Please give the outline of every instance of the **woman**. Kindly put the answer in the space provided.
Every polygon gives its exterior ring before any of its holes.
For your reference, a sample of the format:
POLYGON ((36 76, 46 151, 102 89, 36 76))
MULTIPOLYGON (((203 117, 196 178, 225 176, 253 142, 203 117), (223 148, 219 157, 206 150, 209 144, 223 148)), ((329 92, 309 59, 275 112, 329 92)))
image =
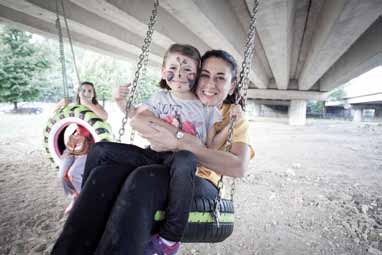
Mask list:
MULTIPOLYGON (((153 237, 148 244, 152 229, 156 229, 153 219, 154 212, 166 206, 169 179, 168 171, 164 165, 153 165, 140 167, 125 178, 124 167, 120 165, 113 165, 113 161, 108 158, 107 143, 102 143, 94 146, 88 158, 85 173, 83 190, 66 222, 64 229, 53 249, 52 254, 153 254, 159 249, 166 248, 153 237), (96 187, 109 185, 109 189, 101 191, 96 187), (82 225, 81 230, 72 227, 82 225), (90 175, 85 176, 89 169, 90 175)), ((152 142, 152 148, 159 151, 183 148, 195 154, 199 162, 216 172, 205 169, 199 169, 197 176, 194 180, 194 197, 201 197, 216 198, 217 190, 214 184, 221 174, 240 178, 246 170, 250 156, 250 148, 248 140, 248 122, 242 117, 235 127, 232 147, 230 153, 205 148, 195 137, 185 134, 176 138, 173 130, 160 127, 153 127, 156 133, 148 135, 145 131, 150 124, 150 120, 141 119, 133 123, 134 127, 152 142), (160 135, 167 136, 166 142, 160 135)), ((202 68, 200 78, 197 85, 197 95, 204 104, 211 105, 218 105, 222 111, 224 118, 218 129, 227 132, 227 121, 230 117, 229 111, 230 105, 237 92, 236 83, 237 65, 232 56, 223 51, 209 51, 202 58, 202 68), (225 98, 228 105, 222 104, 225 98)), ((175 254, 176 250, 165 250, 166 254, 175 254)), ((123 154, 114 156, 127 157, 123 154)), ((186 153, 185 158, 189 158, 186 153)))
MULTIPOLYGON (((73 141, 75 140, 75 136, 80 136, 85 137, 86 142, 91 143, 93 142, 89 132, 86 128, 75 124, 71 125, 66 128, 66 147, 61 158, 59 169, 59 178, 63 186, 64 192, 66 195, 72 198, 71 202, 65 210, 65 214, 69 213, 73 206, 81 190, 82 177, 84 172, 85 163, 87 158, 87 151, 85 150, 79 153, 75 153, 73 150, 73 141), (71 127, 72 127, 76 130, 74 131, 71 127)), ((95 88, 93 83, 86 81, 81 83, 77 90, 76 97, 76 105, 83 105, 87 107, 103 120, 107 120, 108 115, 102 106, 98 103, 95 88)), ((59 104, 56 107, 57 110, 67 105, 66 100, 61 100, 59 104)), ((74 147, 78 146, 78 144, 74 143, 74 147)), ((85 147, 88 148, 85 144, 81 144, 85 147)))

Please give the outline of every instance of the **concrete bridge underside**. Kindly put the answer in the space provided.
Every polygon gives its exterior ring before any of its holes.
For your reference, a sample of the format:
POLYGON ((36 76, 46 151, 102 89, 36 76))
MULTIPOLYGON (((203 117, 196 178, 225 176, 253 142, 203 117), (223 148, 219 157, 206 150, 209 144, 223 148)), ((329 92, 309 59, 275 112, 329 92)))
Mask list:
MULTIPOLYGON (((328 91, 373 68, 382 64, 382 0, 260 0, 260 7, 257 15, 255 55, 253 59, 250 77, 251 83, 248 94, 249 98, 264 100, 289 100, 290 124, 305 124, 306 100, 316 100, 325 99, 328 91)), ((202 53, 210 48, 228 50, 238 61, 242 60, 249 21, 249 12, 254 4, 252 0, 161 0, 158 21, 156 25, 150 56, 151 66, 159 67, 165 50, 170 44, 175 42, 192 44, 200 49, 202 53)), ((66 12, 72 36, 75 44, 136 62, 147 28, 146 24, 150 15, 153 4, 153 0, 64 0, 66 12)), ((11 23, 33 32, 56 38, 55 18, 56 0, 0 0, 0 22, 11 23)))

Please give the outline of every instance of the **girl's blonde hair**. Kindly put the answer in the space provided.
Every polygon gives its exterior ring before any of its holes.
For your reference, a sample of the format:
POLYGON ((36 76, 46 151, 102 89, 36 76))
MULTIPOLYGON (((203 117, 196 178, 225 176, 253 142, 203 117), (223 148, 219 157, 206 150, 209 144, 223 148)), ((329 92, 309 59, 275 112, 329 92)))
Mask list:
POLYGON ((78 86, 76 96, 76 102, 77 104, 81 104, 80 101, 80 96, 79 96, 81 89, 83 85, 88 85, 92 87, 94 93, 94 97, 92 99, 92 103, 96 105, 97 104, 98 104, 96 91, 95 88, 94 84, 90 82, 86 81, 82 82, 81 82, 80 86, 78 86))
MULTIPOLYGON (((190 45, 184 44, 172 44, 166 52, 163 59, 162 68, 165 67, 167 58, 169 54, 174 53, 178 53, 185 56, 195 60, 197 68, 197 70, 196 77, 200 76, 199 75, 201 59, 201 55, 198 49, 190 45)), ((164 89, 170 90, 170 88, 167 84, 166 80, 162 79, 159 84, 160 87, 164 89)))

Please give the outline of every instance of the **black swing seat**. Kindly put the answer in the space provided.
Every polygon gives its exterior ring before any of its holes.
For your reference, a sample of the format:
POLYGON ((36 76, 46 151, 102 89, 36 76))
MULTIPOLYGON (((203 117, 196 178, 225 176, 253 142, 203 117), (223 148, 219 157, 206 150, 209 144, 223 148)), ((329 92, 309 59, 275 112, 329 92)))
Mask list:
MULTIPOLYGON (((195 198, 192 202, 187 225, 181 241, 185 243, 214 243, 223 241, 232 234, 234 225, 234 209, 233 200, 221 199, 220 204, 220 208, 219 227, 216 221, 213 213, 214 209, 215 199, 195 198)), ((154 216, 154 220, 159 222, 165 219, 165 211, 157 211, 154 216)))

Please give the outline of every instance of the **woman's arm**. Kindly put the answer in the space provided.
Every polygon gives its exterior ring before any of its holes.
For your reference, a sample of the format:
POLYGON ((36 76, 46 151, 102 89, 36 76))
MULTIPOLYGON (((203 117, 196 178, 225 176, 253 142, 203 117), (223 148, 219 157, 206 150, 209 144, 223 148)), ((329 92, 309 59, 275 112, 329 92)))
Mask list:
MULTIPOLYGON (((208 143, 208 148, 217 149, 221 148, 226 142, 228 138, 229 134, 230 123, 229 121, 221 131, 220 129, 220 132, 214 135, 211 143, 208 143)), ((240 119, 243 113, 242 109, 240 105, 235 105, 231 107, 230 112, 230 118, 240 119)))
POLYGON ((228 137, 229 127, 229 125, 226 125, 220 132, 216 134, 216 131, 214 136, 212 140, 212 142, 206 147, 213 149, 218 149, 222 146, 223 146, 226 141, 228 137))
POLYGON ((153 150, 161 151, 176 150, 187 150, 193 152, 196 156, 201 164, 223 175, 234 177, 243 177, 248 167, 250 156, 250 152, 249 145, 242 143, 233 143, 230 152, 225 152, 207 148, 195 137, 185 133, 183 138, 179 140, 175 138, 174 133, 160 126, 151 126, 152 132, 148 135, 146 137, 149 141, 153 150))
POLYGON ((180 140, 177 144, 177 149, 188 150, 194 153, 198 159, 200 164, 214 171, 223 175, 234 177, 243 177, 247 170, 250 158, 250 150, 248 145, 244 143, 233 143, 230 151, 228 152, 211 149, 205 147, 194 143, 190 143, 185 140, 180 140))

